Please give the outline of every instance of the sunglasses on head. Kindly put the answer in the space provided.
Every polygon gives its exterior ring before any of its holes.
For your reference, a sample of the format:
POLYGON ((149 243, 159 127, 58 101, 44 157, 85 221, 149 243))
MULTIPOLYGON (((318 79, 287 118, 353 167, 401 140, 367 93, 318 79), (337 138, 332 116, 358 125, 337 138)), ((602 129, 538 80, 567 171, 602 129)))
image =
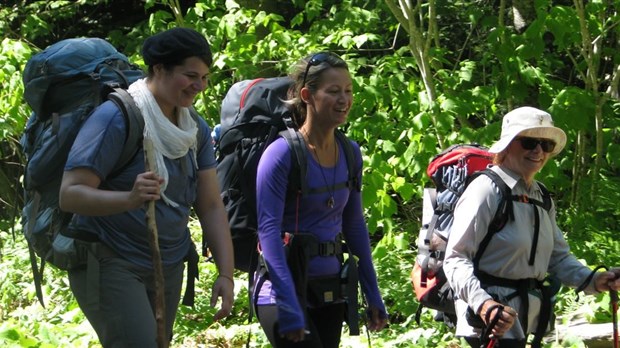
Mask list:
POLYGON ((340 59, 340 57, 333 53, 329 52, 320 52, 313 55, 308 62, 305 71, 303 79, 302 87, 305 86, 310 67, 318 65, 326 61, 331 56, 340 59))
POLYGON ((527 137, 520 137, 515 140, 520 141, 522 148, 526 150, 534 150, 539 144, 542 150, 547 153, 551 153, 554 149, 556 145, 554 141, 547 139, 543 139, 527 137))

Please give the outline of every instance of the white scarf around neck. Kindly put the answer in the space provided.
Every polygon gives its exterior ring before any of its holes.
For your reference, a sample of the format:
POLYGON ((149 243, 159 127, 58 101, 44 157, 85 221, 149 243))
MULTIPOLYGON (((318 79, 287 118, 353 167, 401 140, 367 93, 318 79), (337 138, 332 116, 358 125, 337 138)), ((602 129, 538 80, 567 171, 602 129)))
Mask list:
POLYGON ((193 150, 193 164, 197 167, 196 155, 198 126, 196 122, 189 113, 189 109, 185 107, 177 107, 178 127, 171 122, 163 113, 155 98, 149 89, 146 82, 146 77, 135 82, 129 86, 128 91, 133 98, 141 112, 145 122, 144 133, 144 137, 152 141, 154 149, 154 157, 156 161, 153 169, 157 175, 164 179, 164 183, 160 186, 162 199, 170 206, 177 207, 177 203, 168 198, 165 194, 169 177, 168 176, 168 171, 165 165, 164 157, 171 159, 177 159, 186 155, 190 149, 193 150))

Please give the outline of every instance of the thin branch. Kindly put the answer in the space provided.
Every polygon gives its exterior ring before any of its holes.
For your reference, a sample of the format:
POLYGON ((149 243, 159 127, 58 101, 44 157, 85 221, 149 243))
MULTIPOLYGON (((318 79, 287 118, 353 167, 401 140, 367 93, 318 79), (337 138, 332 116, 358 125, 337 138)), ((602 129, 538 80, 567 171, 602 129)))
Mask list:
POLYGON ((386 3, 388 7, 399 23, 408 34, 410 34, 408 24, 407 18, 404 15, 394 1, 395 0, 385 0, 386 3))

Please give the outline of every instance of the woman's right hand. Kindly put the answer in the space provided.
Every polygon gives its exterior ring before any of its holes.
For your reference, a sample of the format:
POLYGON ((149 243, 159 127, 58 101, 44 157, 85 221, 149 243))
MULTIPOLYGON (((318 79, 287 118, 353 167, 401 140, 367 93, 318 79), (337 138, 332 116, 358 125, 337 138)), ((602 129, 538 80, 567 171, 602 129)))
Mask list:
POLYGON ((304 340, 306 334, 309 334, 309 332, 302 328, 294 331, 284 333, 284 338, 293 342, 299 342, 304 340))
POLYGON ((140 174, 137 176, 129 196, 132 208, 136 209, 142 206, 146 202, 160 199, 160 186, 163 182, 163 178, 160 177, 152 171, 148 171, 140 174))
POLYGON ((484 320, 486 325, 493 321, 499 310, 500 306, 503 307, 503 311, 501 312, 501 316, 492 330, 492 334, 496 337, 501 337, 514 325, 517 318, 518 318, 518 314, 513 308, 504 305, 493 300, 488 300, 483 303, 480 312, 480 317, 484 320))
POLYGON ((388 320, 387 315, 378 308, 372 306, 367 310, 368 322, 368 331, 379 331, 386 327, 388 320))
POLYGON ((603 291, 620 291, 620 268, 615 267, 609 270, 610 271, 596 273, 593 281, 594 283, 595 290, 600 292, 603 291))

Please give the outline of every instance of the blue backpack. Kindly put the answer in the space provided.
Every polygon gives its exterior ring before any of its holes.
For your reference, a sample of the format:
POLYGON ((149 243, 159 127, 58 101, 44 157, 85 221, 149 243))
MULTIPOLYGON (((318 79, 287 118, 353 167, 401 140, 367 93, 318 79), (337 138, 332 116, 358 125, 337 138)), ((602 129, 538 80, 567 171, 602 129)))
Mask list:
POLYGON ((24 207, 22 213, 23 233, 28 243, 37 296, 43 305, 41 285, 45 263, 50 263, 58 268, 65 270, 76 266, 83 255, 79 255, 71 237, 62 236, 73 215, 59 209, 59 189, 67 156, 83 123, 102 102, 110 100, 117 104, 125 117, 128 129, 124 149, 113 173, 118 172, 134 157, 141 145, 144 122, 139 110, 125 89, 133 82, 145 76, 140 68, 130 63, 126 56, 120 53, 107 41, 97 38, 75 38, 59 41, 30 58, 23 72, 24 97, 33 111, 27 123, 25 131, 20 141, 26 160, 23 182, 24 192, 24 207))

